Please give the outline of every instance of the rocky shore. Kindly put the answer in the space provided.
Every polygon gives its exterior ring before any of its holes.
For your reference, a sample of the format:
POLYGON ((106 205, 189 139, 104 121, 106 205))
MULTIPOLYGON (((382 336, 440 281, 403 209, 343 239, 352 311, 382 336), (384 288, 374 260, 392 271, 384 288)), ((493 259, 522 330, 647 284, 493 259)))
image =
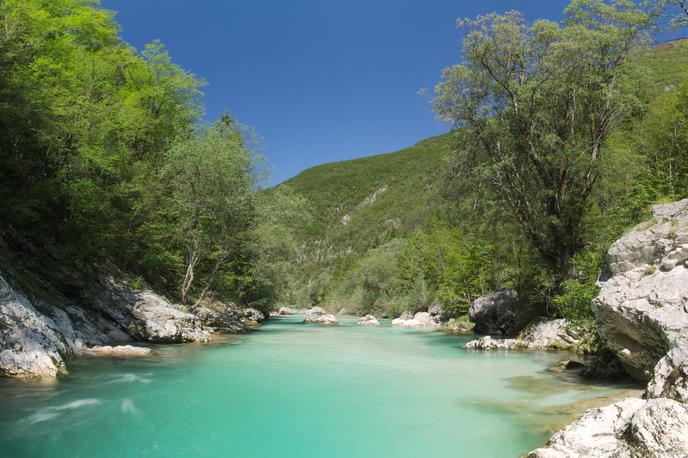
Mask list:
POLYGON ((555 434, 544 447, 529 453, 530 458, 622 457, 688 457, 688 199, 675 203, 654 206, 654 219, 636 227, 614 244, 609 251, 606 271, 599 281, 600 293, 592 303, 600 334, 606 346, 618 360, 629 375, 648 384, 642 399, 632 398, 586 412, 581 419, 555 434))
POLYGON ((12 286, 0 271, 0 376, 25 378, 54 377, 65 372, 67 361, 86 352, 98 354, 141 355, 147 352, 130 346, 109 347, 108 344, 128 344, 134 342, 164 343, 209 342, 215 332, 243 332, 265 318, 261 312, 251 309, 240 309, 231 304, 216 304, 199 307, 191 310, 172 302, 150 290, 131 287, 116 279, 111 272, 96 267, 89 269, 77 296, 71 299, 61 297, 48 300, 37 294, 30 294, 12 286))

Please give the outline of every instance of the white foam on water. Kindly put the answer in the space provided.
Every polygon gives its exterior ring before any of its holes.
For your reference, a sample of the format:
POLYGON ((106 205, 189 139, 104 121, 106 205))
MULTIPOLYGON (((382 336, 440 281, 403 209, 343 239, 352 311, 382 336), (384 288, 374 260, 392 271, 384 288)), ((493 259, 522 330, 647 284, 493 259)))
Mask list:
POLYGON ((137 382, 146 383, 150 383, 151 379, 142 376, 134 373, 124 373, 106 383, 130 383, 137 382))
POLYGON ((38 423, 52 420, 62 415, 61 412, 67 410, 75 410, 84 407, 96 405, 100 405, 101 401, 97 399, 80 399, 62 405, 46 407, 32 414, 25 420, 26 424, 31 425, 38 423))
POLYGON ((33 414, 26 419, 26 422, 30 425, 51 420, 61 415, 59 412, 42 410, 33 414))

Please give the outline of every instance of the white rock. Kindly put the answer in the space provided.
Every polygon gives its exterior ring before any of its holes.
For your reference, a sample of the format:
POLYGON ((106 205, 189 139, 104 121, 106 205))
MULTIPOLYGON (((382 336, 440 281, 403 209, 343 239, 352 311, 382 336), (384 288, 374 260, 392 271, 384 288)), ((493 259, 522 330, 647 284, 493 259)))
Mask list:
POLYGON ((369 314, 359 319, 357 324, 360 326, 379 326, 380 324, 378 320, 372 315, 369 314))
POLYGON ((319 307, 313 307, 305 311, 305 318, 303 322, 307 324, 319 324, 328 326, 337 325, 338 322, 335 316, 325 311, 319 307))
POLYGON ((643 457, 682 458, 688 456, 688 413, 685 407, 675 401, 667 399, 654 399, 648 401, 636 398, 629 398, 622 401, 586 412, 581 419, 558 432, 552 437, 546 446, 529 453, 528 458, 584 458, 588 457, 607 458, 630 458, 643 457))
POLYGON ((393 326, 405 327, 422 328, 437 328, 441 325, 427 312, 418 312, 411 319, 407 318, 403 315, 400 317, 393 320, 392 323, 393 326))
POLYGON ((96 346, 89 348, 90 352, 96 355, 103 356, 150 356, 152 353, 151 349, 143 347, 139 347, 128 345, 121 346, 96 346))

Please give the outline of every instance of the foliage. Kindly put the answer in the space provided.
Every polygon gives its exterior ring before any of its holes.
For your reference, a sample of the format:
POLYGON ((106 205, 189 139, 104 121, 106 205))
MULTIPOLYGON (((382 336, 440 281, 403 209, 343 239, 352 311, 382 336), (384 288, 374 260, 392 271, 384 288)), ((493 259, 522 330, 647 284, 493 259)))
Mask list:
POLYGON ((529 26, 519 13, 491 14, 472 20, 459 21, 459 26, 467 30, 463 51, 464 63, 445 70, 444 81, 437 86, 435 108, 439 117, 465 129, 465 147, 456 161, 464 176, 473 177, 464 183, 486 182, 498 200, 498 204, 512 217, 552 271, 563 278, 572 276, 571 258, 585 245, 583 219, 598 181, 600 162, 608 134, 626 116, 636 110, 639 103, 636 93, 637 81, 633 82, 620 69, 642 44, 642 29, 649 25, 649 16, 631 2, 607 3, 595 0, 574 0, 566 10, 566 20, 564 26, 548 21, 538 21, 529 26))
POLYGON ((572 262, 576 269, 576 277, 564 281, 562 285, 562 293, 554 297, 553 302, 559 315, 575 324, 584 325, 592 321, 593 317, 590 307, 591 302, 596 296, 599 290, 596 283, 602 268, 604 258, 599 250, 589 249, 579 253, 573 258, 572 262))
MULTIPOLYGON (((243 130, 228 115, 210 126, 199 125, 203 114, 202 81, 175 64, 159 40, 147 45, 141 53, 122 41, 113 14, 89 0, 3 0, 0 5, 0 197, 3 203, 2 232, 16 234, 16 247, 44 247, 46 261, 113 262, 133 276, 186 302, 199 302, 207 292, 249 304, 265 281, 266 231, 257 197, 256 155, 247 144, 243 130)), ((46 278, 52 278, 45 262, 46 278)))

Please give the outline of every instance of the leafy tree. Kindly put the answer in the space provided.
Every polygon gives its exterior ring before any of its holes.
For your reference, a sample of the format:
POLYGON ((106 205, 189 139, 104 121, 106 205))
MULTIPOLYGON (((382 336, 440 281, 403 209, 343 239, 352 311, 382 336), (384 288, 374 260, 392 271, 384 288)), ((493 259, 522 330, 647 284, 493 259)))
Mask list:
POLYGON ((254 224, 255 217, 254 186, 254 176, 255 156, 245 148, 242 134, 230 118, 226 117, 221 121, 217 122, 180 141, 168 151, 161 171, 162 177, 170 191, 170 204, 175 210, 175 228, 180 242, 185 245, 185 271, 180 287, 180 295, 183 302, 187 301, 197 276, 197 267, 205 261, 210 261, 212 265, 197 302, 201 301, 228 257, 236 252, 254 224))
POLYGON ((486 182, 502 207, 515 221, 552 271, 562 279, 574 275, 573 257, 584 245, 584 219, 599 176, 605 141, 613 127, 618 125, 637 105, 637 98, 622 70, 629 57, 643 45, 643 29, 649 25, 650 16, 630 1, 574 0, 566 10, 566 20, 563 26, 549 21, 538 21, 529 26, 519 13, 491 14, 472 20, 459 20, 459 26, 467 30, 463 52, 465 62, 444 71, 444 80, 436 88, 435 108, 440 118, 466 128, 464 148, 457 159, 458 176, 474 178, 463 182, 471 186, 486 182))

